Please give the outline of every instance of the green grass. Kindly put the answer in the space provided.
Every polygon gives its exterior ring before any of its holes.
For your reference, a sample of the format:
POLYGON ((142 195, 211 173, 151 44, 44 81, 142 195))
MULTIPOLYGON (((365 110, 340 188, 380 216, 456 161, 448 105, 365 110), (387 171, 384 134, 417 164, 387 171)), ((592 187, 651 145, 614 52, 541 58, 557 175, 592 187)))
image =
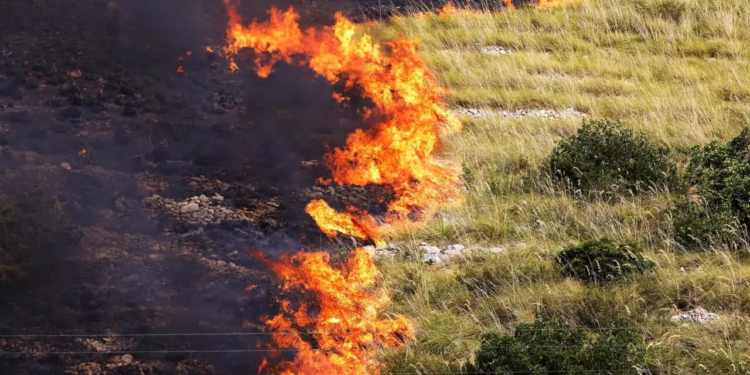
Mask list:
MULTIPOLYGON (((471 359, 483 331, 509 331, 516 323, 531 321, 542 306, 572 323, 589 328, 623 316, 637 324, 647 341, 647 374, 736 374, 750 372, 750 266, 743 255, 718 248, 699 254, 685 254, 675 242, 669 214, 674 194, 666 189, 640 196, 571 196, 547 172, 548 159, 554 144, 578 130, 580 119, 514 119, 492 116, 478 120, 464 119, 464 131, 447 139, 444 154, 464 166, 466 205, 442 211, 427 225, 402 232, 394 240, 404 243, 407 251, 399 259, 382 261, 383 281, 394 297, 393 312, 410 315, 421 328, 415 343, 407 349, 382 354, 391 372, 428 373, 452 371, 471 359), (556 267, 554 255, 566 245, 607 236, 619 241, 634 240, 646 248, 645 256, 656 263, 655 271, 625 285, 595 286, 564 278, 556 267), (435 266, 425 265, 411 257, 420 241, 444 245, 458 242, 471 247, 508 246, 504 254, 478 253, 435 266), (722 316, 722 321, 705 327, 672 323, 668 318, 686 305, 701 306, 722 316)), ((648 135, 655 143, 675 149, 735 137, 750 118, 750 9, 744 0, 599 0, 552 11, 527 9, 511 12, 461 12, 453 18, 403 16, 370 27, 372 33, 383 40, 399 33, 421 41, 420 53, 451 93, 448 99, 452 107, 495 109, 561 109, 572 107, 594 118, 620 119, 625 125, 648 135), (501 45, 514 51, 511 55, 482 54, 480 46, 501 45)))

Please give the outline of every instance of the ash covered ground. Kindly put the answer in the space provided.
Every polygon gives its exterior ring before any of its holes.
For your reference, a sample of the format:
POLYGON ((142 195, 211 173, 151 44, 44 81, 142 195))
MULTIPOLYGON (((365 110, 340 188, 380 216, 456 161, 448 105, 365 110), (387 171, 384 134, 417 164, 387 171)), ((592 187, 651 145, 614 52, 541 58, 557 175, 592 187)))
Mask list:
MULTIPOLYGON (((0 286, 0 368, 9 374, 254 374, 264 354, 259 347, 269 336, 250 334, 260 331, 259 317, 275 313, 274 283, 267 270, 245 252, 258 249, 271 255, 307 248, 331 249, 340 246, 323 236, 302 209, 311 198, 323 198, 338 206, 354 205, 376 211, 384 208, 382 188, 317 186, 316 179, 326 174, 319 160, 329 147, 342 146, 348 133, 365 125, 355 111, 359 104, 344 109, 331 96, 334 88, 304 69, 281 65, 270 78, 260 79, 239 59, 241 71, 232 75, 221 52, 226 22, 225 8, 220 0, 105 1, 6 0, 0 3, 0 193, 6 199, 50 199, 58 201, 67 225, 62 233, 55 232, 54 249, 40 250, 26 277, 0 286), (247 285, 259 286, 246 292, 247 285)), ((357 2, 257 1, 241 5, 243 16, 263 18, 267 8, 293 5, 301 12, 303 25, 329 24, 337 9, 354 18, 378 12, 357 2)))

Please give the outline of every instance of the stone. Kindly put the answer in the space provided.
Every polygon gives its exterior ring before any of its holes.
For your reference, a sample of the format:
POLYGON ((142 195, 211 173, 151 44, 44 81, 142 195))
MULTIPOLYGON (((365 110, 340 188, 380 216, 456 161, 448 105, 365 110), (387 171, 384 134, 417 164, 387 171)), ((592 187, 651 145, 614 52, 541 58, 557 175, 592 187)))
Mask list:
POLYGON ((462 252, 465 250, 465 246, 460 244, 455 244, 453 245, 449 245, 446 249, 446 251, 455 251, 462 252))
POLYGON ((442 263, 443 261, 439 254, 433 253, 427 253, 423 255, 423 261, 426 263, 431 264, 435 264, 442 263))
POLYGON ((505 252, 506 248, 504 247, 493 247, 488 250, 492 253, 501 253, 505 252))
POLYGON ((66 162, 62 162, 61 164, 60 162, 60 166, 65 169, 67 170, 71 170, 72 168, 70 164, 66 162))
POLYGON ((709 312, 701 307, 697 307, 691 310, 681 312, 671 317, 670 320, 674 322, 680 322, 701 324, 705 324, 717 321, 720 319, 719 315, 709 312))
POLYGON ((185 204, 180 208, 180 212, 183 213, 191 213, 199 210, 199 206, 198 204, 194 202, 190 202, 190 203, 185 204))
POLYGON ((464 252, 465 248, 466 247, 460 244, 449 245, 444 251, 443 249, 442 254, 449 257, 453 257, 459 255, 460 255, 464 252))
POLYGON ((435 246, 424 245, 420 245, 419 248, 428 254, 439 254, 441 251, 441 249, 435 246))
POLYGON ((221 195, 217 193, 211 198, 220 202, 224 200, 224 197, 221 195))

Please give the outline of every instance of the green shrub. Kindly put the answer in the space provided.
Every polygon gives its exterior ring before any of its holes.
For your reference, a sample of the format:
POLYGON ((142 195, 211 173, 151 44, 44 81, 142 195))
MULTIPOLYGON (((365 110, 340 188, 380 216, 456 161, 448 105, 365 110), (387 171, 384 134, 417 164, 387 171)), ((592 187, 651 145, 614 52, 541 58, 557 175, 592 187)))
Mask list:
POLYGON ((6 197, 0 197, 0 283, 16 280, 37 266, 44 264, 53 266, 62 254, 61 250, 80 240, 80 233, 68 224, 57 201, 44 195, 45 194, 38 190, 13 199, 6 197))
POLYGON ((642 340, 634 329, 628 325, 622 325, 608 329, 596 331, 588 331, 569 325, 562 321, 550 319, 537 319, 534 323, 518 325, 512 337, 496 334, 488 334, 483 337, 481 346, 476 354, 474 364, 469 366, 469 372, 501 374, 581 374, 590 373, 605 374, 609 373, 626 374, 638 374, 634 366, 643 366, 644 352, 642 340))
POLYGON ((637 135, 631 130, 623 127, 621 123, 607 120, 585 122, 575 135, 558 143, 552 152, 550 164, 553 173, 573 187, 586 191, 597 190, 629 190, 636 192, 648 187, 670 185, 676 180, 676 164, 668 158, 668 149, 655 146, 643 135, 637 135))
POLYGON ((704 147, 695 147, 690 150, 691 159, 687 167, 684 178, 686 184, 690 187, 686 195, 677 201, 673 216, 676 241, 689 248, 706 246, 716 243, 739 245, 747 240, 747 229, 750 225, 750 128, 745 128, 736 138, 727 143, 714 142, 704 147))
POLYGON ((643 258, 642 249, 634 243, 619 244, 608 238, 601 239, 567 247, 557 257, 558 262, 561 266, 564 275, 589 282, 601 283, 622 280, 634 274, 640 274, 654 267, 654 263, 643 258))

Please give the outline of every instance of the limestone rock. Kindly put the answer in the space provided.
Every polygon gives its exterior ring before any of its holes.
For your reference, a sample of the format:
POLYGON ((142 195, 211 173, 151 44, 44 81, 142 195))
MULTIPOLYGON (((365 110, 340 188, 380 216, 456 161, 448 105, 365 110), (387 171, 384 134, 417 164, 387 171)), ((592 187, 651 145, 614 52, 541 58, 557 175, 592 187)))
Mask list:
POLYGON ((681 312, 671 317, 671 321, 676 322, 681 322, 701 324, 705 324, 717 321, 720 319, 719 315, 709 312, 701 307, 697 307, 691 310, 681 312))

